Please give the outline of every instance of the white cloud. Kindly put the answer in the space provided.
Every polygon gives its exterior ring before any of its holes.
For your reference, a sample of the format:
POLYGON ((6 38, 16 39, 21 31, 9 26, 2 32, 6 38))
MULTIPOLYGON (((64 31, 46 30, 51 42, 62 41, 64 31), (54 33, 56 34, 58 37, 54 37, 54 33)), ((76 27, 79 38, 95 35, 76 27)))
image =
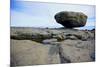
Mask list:
MULTIPOLYGON (((95 6, 91 5, 82 5, 68 4, 62 4, 52 3, 48 3, 34 2, 30 1, 32 2, 23 1, 19 1, 22 3, 20 5, 19 3, 20 7, 24 7, 25 8, 21 9, 23 13, 24 12, 28 14, 35 15, 33 14, 42 15, 40 14, 47 16, 47 18, 50 14, 53 15, 58 12, 61 11, 71 11, 82 12, 86 14, 89 18, 91 18, 95 17, 95 6)), ((19 4, 15 4, 17 5, 19 4)), ((20 11, 20 8, 19 9, 20 11)))
MULTIPOLYGON (((22 9, 19 8, 19 11, 11 10, 11 15, 12 13, 11 18, 11 26, 29 26, 40 27, 44 26, 42 27, 61 27, 63 26, 57 23, 56 22, 54 18, 54 16, 57 12, 66 10, 69 11, 83 12, 84 13, 89 17, 87 18, 92 18, 96 19, 94 18, 95 16, 95 6, 83 5, 79 5, 65 4, 61 4, 47 3, 32 2, 23 2, 18 6, 22 5, 20 6, 24 8, 22 9)), ((88 19, 89 22, 85 25, 88 26, 94 26, 94 21, 92 21, 90 22, 91 19, 88 19)))
POLYGON ((46 2, 50 2, 63 3, 71 3, 80 4, 84 4, 95 5, 95 0, 80 0, 82 1, 78 0, 16 0, 19 1, 33 1, 46 2))
POLYGON ((54 22, 54 20, 52 20, 45 17, 35 17, 31 15, 29 15, 21 12, 13 11, 13 10, 11 11, 11 26, 24 26, 25 27, 29 26, 29 27, 62 27, 62 25, 58 24, 58 23, 54 22), (51 20, 51 21, 50 20, 51 20), (52 21, 52 22, 51 22, 52 21))
POLYGON ((85 26, 95 26, 95 22, 87 22, 85 26))

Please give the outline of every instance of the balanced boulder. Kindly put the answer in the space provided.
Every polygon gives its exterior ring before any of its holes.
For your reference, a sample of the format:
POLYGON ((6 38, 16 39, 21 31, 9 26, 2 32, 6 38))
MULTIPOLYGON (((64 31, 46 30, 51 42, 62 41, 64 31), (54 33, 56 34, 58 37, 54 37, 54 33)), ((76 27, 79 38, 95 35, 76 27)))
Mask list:
POLYGON ((87 15, 83 14, 85 13, 77 12, 73 12, 63 11, 58 13, 54 16, 54 17, 57 22, 58 23, 59 23, 65 27, 68 28, 78 27, 82 27, 85 26, 87 19, 87 15))

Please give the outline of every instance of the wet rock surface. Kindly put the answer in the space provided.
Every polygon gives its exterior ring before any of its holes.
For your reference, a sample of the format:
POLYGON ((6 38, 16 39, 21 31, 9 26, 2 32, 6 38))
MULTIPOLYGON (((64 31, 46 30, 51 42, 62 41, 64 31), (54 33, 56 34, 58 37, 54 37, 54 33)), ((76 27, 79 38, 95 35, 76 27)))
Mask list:
POLYGON ((33 65, 48 64, 52 64, 67 63, 84 62, 88 62, 95 61, 95 31, 88 31, 88 30, 86 31, 74 29, 52 29, 38 28, 16 27, 11 27, 11 47, 10 45, 11 49, 11 66, 24 66, 33 65))

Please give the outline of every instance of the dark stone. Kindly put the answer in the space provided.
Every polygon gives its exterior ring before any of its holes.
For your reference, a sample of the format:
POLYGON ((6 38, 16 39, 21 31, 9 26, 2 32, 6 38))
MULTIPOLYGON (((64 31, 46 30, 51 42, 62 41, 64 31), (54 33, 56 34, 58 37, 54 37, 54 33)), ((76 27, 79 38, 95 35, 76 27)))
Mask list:
POLYGON ((95 52, 90 55, 90 56, 93 61, 95 61, 95 52))
POLYGON ((57 22, 58 23, 59 23, 65 27, 68 28, 78 27, 82 27, 85 26, 87 20, 87 16, 84 14, 80 12, 73 12, 64 11, 57 13, 54 17, 57 22))

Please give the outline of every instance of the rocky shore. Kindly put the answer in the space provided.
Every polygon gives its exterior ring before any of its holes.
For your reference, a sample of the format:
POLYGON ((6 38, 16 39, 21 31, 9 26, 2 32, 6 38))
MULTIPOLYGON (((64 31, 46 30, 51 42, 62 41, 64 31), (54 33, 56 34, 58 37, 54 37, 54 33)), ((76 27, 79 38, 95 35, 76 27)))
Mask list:
POLYGON ((45 28, 40 28, 24 27, 11 27, 11 36, 10 34, 11 42, 11 66, 25 66, 32 65, 49 64, 54 64, 65 63, 69 63, 86 62, 90 62, 95 61, 95 30, 81 30, 65 28, 51 28, 53 29, 45 28))

